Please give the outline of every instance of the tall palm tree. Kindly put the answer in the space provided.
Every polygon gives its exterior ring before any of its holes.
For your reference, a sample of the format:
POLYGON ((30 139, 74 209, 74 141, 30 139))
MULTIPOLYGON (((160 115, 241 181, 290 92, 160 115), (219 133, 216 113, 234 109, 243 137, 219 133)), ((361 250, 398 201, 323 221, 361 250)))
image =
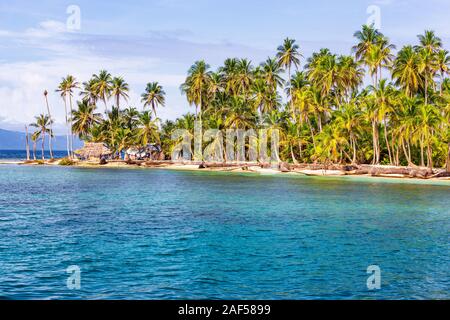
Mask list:
POLYGON ((117 107, 120 108, 120 99, 123 98, 126 102, 129 98, 128 94, 129 90, 129 86, 122 77, 114 77, 111 82, 111 90, 110 94, 113 98, 114 96, 115 102, 117 107))
POLYGON ((193 103, 196 108, 196 116, 200 115, 200 121, 202 117, 203 98, 205 97, 205 92, 208 88, 208 84, 210 81, 211 75, 210 66, 203 61, 197 61, 191 67, 188 72, 188 75, 185 81, 181 86, 181 90, 187 97, 188 102, 192 105, 193 103), (199 108, 199 113, 197 110, 199 108))
POLYGON ((384 79, 379 82, 378 86, 369 86, 369 91, 371 92, 371 96, 369 98, 373 99, 373 103, 370 104, 371 120, 373 128, 374 154, 374 164, 379 164, 381 156, 381 152, 379 138, 379 126, 382 121, 384 124, 384 130, 386 145, 388 151, 390 163, 394 162, 393 161, 390 145, 388 139, 387 127, 388 125, 388 114, 393 111, 393 101, 395 92, 393 86, 384 79))
POLYGON ((65 117, 67 128, 67 149, 68 157, 72 157, 73 145, 73 137, 71 129, 72 129, 71 118, 68 117, 67 102, 69 99, 70 109, 70 115, 73 111, 72 102, 73 90, 78 87, 78 83, 74 77, 69 75, 65 78, 63 78, 56 91, 60 93, 62 98, 64 102, 65 112, 65 117))
MULTIPOLYGON (((48 91, 46 90, 45 89, 44 94, 47 110, 47 114, 50 120, 52 119, 51 116, 50 109, 48 101, 48 91)), ((50 158, 53 159, 54 159, 53 153, 52 142, 52 135, 50 135, 49 138, 49 144, 50 158)), ((50 121, 50 132, 53 132, 52 127, 52 121, 50 121)))
MULTIPOLYGON (((277 56, 279 65, 287 69, 288 73, 288 80, 291 81, 291 69, 293 65, 297 70, 300 64, 300 59, 301 55, 299 51, 299 47, 296 43, 296 41, 292 39, 286 38, 284 41, 283 45, 279 46, 277 50, 277 56)), ((291 109, 293 109, 292 104, 291 105, 291 109)), ((289 94, 292 96, 292 93, 289 94)))
POLYGON ((93 75, 94 86, 93 87, 97 95, 104 103, 105 109, 105 113, 109 112, 108 111, 107 101, 109 98, 111 93, 112 87, 112 77, 110 73, 105 70, 101 70, 98 75, 96 74, 93 75))
POLYGON ((29 125, 36 128, 37 128, 37 138, 40 138, 42 142, 41 148, 42 152, 42 160, 45 160, 45 152, 44 154, 45 146, 45 138, 46 134, 52 135, 52 133, 50 129, 51 123, 52 122, 49 116, 47 115, 42 114, 34 118, 36 122, 35 122, 29 125))
POLYGON ((359 41, 352 49, 355 54, 356 59, 360 61, 364 61, 373 46, 377 44, 380 38, 380 33, 374 26, 374 24, 370 25, 363 25, 361 30, 354 33, 354 37, 359 41))
POLYGON ((419 43, 420 43, 419 48, 422 48, 430 52, 435 53, 436 53, 441 49, 442 45, 442 40, 438 37, 436 35, 434 31, 430 30, 425 30, 424 34, 422 35, 418 35, 419 43))
POLYGON ((432 152, 433 136, 438 127, 442 123, 442 119, 437 108, 435 106, 426 104, 422 104, 419 109, 417 114, 418 126, 418 130, 422 135, 424 139, 424 143, 426 144, 427 152, 427 162, 429 170, 433 169, 433 157, 432 152))
POLYGON ((144 107, 151 106, 152 109, 155 116, 156 117, 157 117, 156 108, 159 106, 165 106, 165 93, 162 87, 157 83, 159 82, 153 82, 147 84, 145 91, 141 96, 141 100, 144 104, 144 107))

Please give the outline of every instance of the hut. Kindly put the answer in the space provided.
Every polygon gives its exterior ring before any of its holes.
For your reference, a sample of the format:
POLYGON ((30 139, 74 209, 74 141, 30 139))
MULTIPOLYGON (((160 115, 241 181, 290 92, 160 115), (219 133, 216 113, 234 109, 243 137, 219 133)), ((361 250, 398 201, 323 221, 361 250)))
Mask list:
POLYGON ((125 151, 125 160, 164 160, 164 154, 162 151, 161 146, 154 144, 148 144, 147 146, 143 147, 132 147, 125 151))
POLYGON ((81 160, 99 160, 111 158, 112 154, 111 150, 102 143, 85 142, 84 147, 74 152, 77 158, 81 160))

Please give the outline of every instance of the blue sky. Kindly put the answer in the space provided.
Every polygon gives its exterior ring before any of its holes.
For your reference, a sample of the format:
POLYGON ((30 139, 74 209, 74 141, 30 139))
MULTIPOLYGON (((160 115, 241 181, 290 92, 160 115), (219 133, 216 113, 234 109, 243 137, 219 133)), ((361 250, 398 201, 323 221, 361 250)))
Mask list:
POLYGON ((3 0, 0 6, 0 128, 13 129, 22 129, 24 124, 33 121, 33 116, 45 110, 42 93, 45 88, 51 92, 50 101, 56 121, 57 130, 63 131, 64 115, 62 101, 54 91, 62 77, 69 73, 75 75, 81 83, 104 67, 114 75, 123 75, 132 87, 130 105, 141 108, 139 97, 147 82, 158 81, 163 85, 167 94, 167 106, 159 111, 161 119, 174 118, 190 110, 179 90, 187 69, 195 60, 204 59, 215 68, 227 57, 247 57, 256 64, 275 54, 276 47, 288 36, 297 40, 305 57, 325 46, 337 53, 348 54, 354 42, 352 35, 372 15, 367 12, 368 6, 376 6, 380 9, 381 29, 397 46, 416 42, 416 35, 426 29, 434 29, 447 45, 450 35, 450 21, 448 17, 450 1, 446 0, 356 0, 336 1, 326 0, 302 1, 230 0, 226 1, 204 0, 139 0, 119 1, 3 0), (67 20, 70 16, 66 11, 69 5, 77 5, 81 12, 81 30, 67 31, 67 20))

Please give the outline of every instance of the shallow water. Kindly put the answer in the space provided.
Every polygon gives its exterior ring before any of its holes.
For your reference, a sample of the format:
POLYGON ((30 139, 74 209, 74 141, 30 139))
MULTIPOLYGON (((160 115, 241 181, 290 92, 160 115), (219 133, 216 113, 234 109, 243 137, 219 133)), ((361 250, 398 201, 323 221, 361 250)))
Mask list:
POLYGON ((205 299, 450 299, 450 285, 449 276, 450 186, 446 184, 405 183, 397 180, 275 176, 153 170, 84 169, 79 168, 0 166, 0 297, 10 299, 205 299), (381 269, 381 290, 369 291, 366 285, 368 265, 378 265, 381 269), (81 290, 68 290, 66 267, 77 264, 81 270, 81 290))

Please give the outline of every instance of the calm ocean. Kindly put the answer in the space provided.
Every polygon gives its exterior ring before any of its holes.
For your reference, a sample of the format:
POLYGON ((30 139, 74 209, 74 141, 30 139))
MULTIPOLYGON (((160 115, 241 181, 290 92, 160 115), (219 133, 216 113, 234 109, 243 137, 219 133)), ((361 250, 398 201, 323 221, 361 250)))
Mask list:
POLYGON ((0 298, 13 299, 255 299, 450 299, 450 259, 449 242, 450 220, 450 185, 442 183, 426 183, 380 179, 271 176, 155 170, 126 170, 0 165, 0 298), (375 265, 381 269, 381 290, 369 291, 367 285, 367 267, 375 265), (80 290, 68 290, 68 266, 75 266, 81 271, 80 290))

